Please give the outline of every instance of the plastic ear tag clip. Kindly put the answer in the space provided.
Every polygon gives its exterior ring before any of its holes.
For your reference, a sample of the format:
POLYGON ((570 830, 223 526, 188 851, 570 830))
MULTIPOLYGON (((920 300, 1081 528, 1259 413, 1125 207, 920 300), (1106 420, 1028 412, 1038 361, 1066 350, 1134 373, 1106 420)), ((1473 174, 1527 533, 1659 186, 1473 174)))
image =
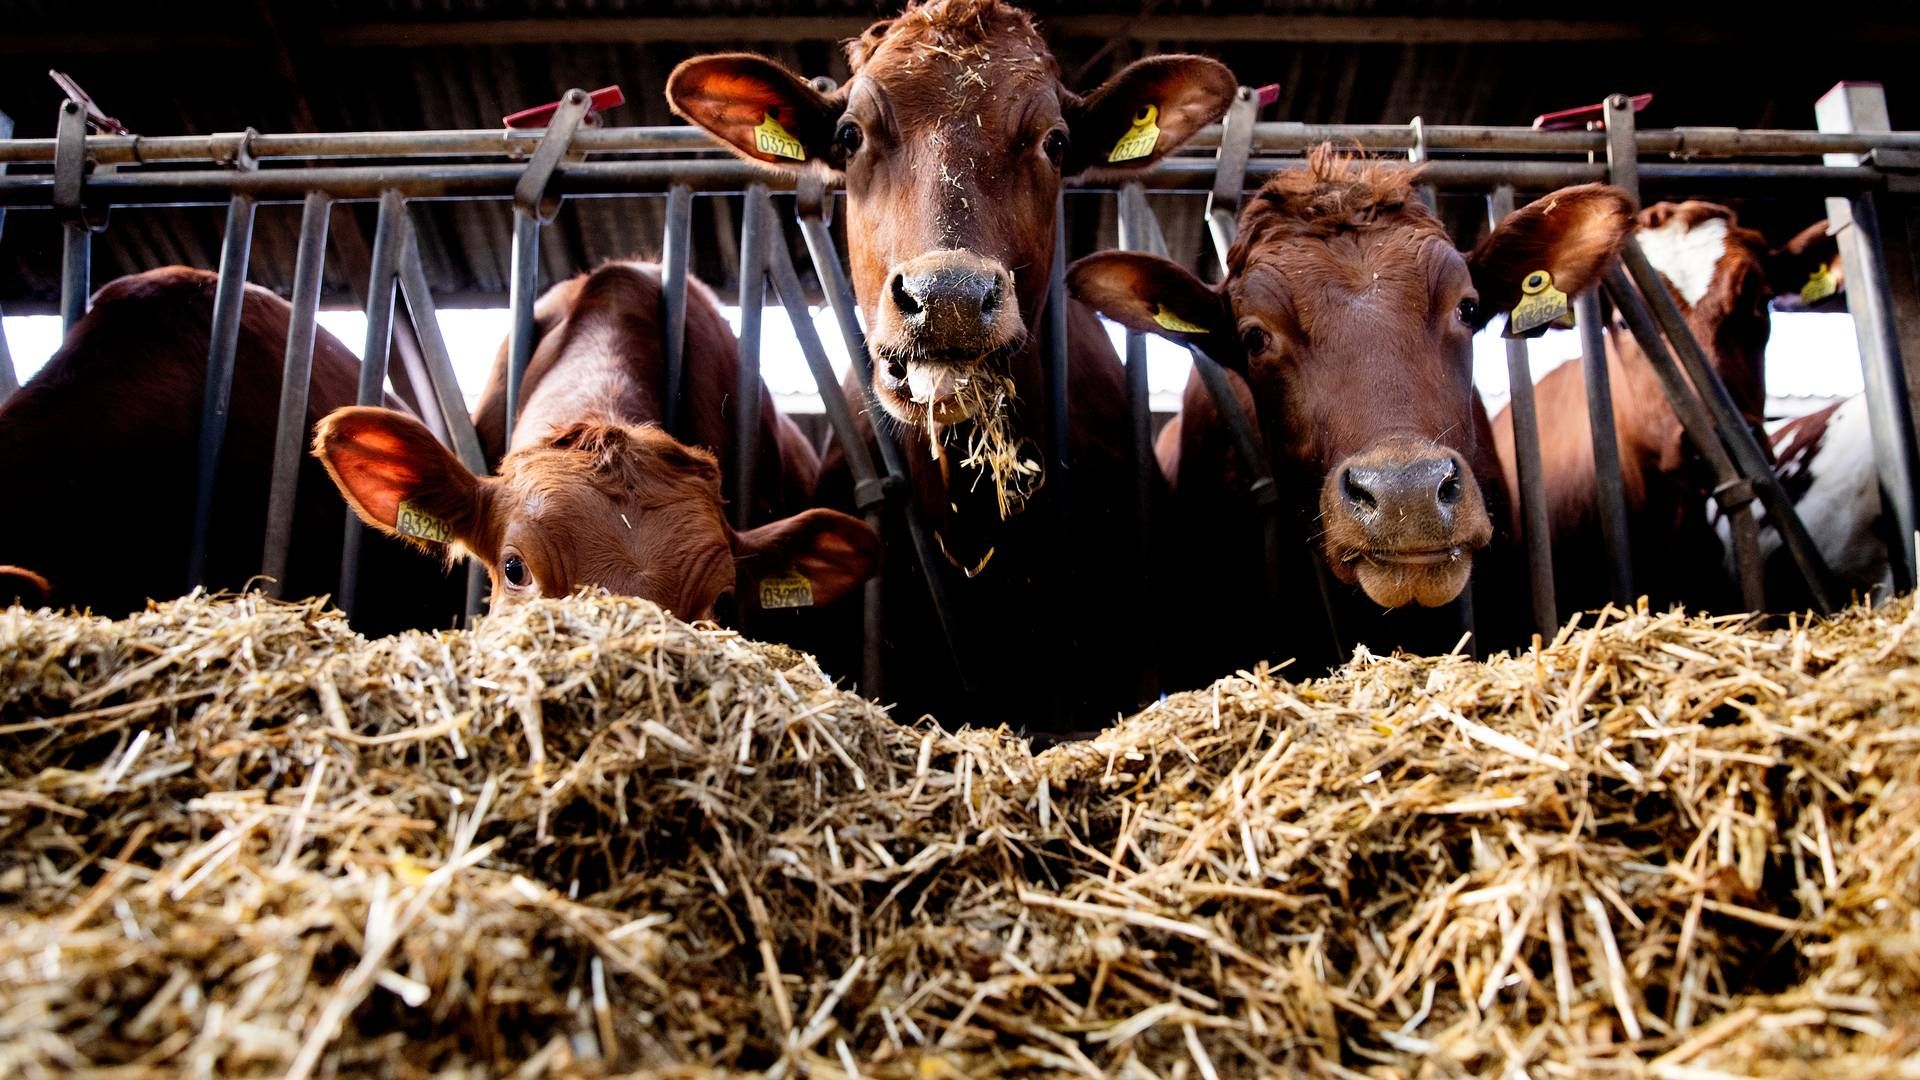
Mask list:
POLYGON ((448 544, 452 538, 450 525, 447 521, 427 512, 412 502, 402 500, 398 505, 395 522, 395 531, 399 536, 415 538, 438 544, 448 544))
POLYGON ((763 154, 800 161, 807 160, 803 145, 783 127, 772 113, 765 113, 762 122, 753 129, 756 149, 763 154))
POLYGON ((1551 272, 1542 269, 1530 272, 1522 281, 1522 298, 1510 313, 1504 336, 1510 338, 1535 335, 1550 326, 1573 328, 1574 321, 1567 294, 1554 287, 1551 272))
POLYGON ((1821 263, 1811 274, 1808 280, 1799 293, 1801 301, 1809 306, 1836 294, 1838 287, 1830 263, 1821 263))
POLYGON ((810 579, 796 572, 761 579, 758 586, 760 606, 766 610, 813 607, 815 602, 810 579))
POLYGON ((1185 333, 1207 333, 1206 328, 1187 321, 1170 311, 1163 305, 1157 305, 1153 317, 1155 323, 1165 329, 1176 332, 1185 333))
POLYGON ((1149 104, 1142 107, 1134 116, 1131 127, 1115 144, 1107 159, 1110 164, 1149 156, 1157 144, 1160 132, 1156 122, 1158 113, 1157 106, 1149 104))

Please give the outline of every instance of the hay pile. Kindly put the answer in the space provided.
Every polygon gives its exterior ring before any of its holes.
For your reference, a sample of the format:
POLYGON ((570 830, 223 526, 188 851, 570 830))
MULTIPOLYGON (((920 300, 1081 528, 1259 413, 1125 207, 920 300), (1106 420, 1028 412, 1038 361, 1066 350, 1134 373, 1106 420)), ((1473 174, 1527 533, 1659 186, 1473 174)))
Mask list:
POLYGON ((1334 1075, 1426 1073, 1920 1073, 1920 637, 1910 603, 1766 633, 1671 615, 1632 614, 1512 659, 1362 657, 1333 678, 1300 685, 1255 672, 1162 703, 1089 742, 1034 755, 1007 734, 903 726, 827 684, 805 656, 678 623, 642 601, 593 597, 533 604, 465 632, 364 642, 319 606, 191 598, 121 621, 5 611, 0 623, 0 1075, 125 1066, 169 1073, 586 1073, 686 1067, 927 1078, 1000 1072, 1221 1077, 1307 1069, 1334 1075))

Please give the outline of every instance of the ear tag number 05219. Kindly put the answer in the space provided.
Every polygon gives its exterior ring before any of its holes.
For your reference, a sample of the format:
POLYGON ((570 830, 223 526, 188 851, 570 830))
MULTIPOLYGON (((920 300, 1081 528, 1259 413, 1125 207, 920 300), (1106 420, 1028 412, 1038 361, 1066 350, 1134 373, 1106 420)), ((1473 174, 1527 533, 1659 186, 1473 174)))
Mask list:
POLYGON ((1158 113, 1157 106, 1149 104, 1141 107, 1134 115, 1131 127, 1115 144, 1107 159, 1110 164, 1146 157, 1152 153, 1158 141, 1160 131, 1156 123, 1158 113))
POLYGON ((800 161, 806 160, 806 153, 801 143, 784 128, 772 113, 765 113, 762 122, 753 129, 756 149, 763 154, 800 161))
POLYGON ((814 597, 810 579, 798 573, 763 578, 759 583, 758 589, 761 608, 768 610, 788 608, 814 607, 814 597))
POLYGON ((395 520, 395 532, 402 537, 411 537, 439 544, 449 543, 451 539, 451 529, 447 521, 425 511, 412 502, 402 500, 398 505, 395 520))
POLYGON ((1522 298, 1509 314, 1508 324, 1504 336, 1511 338, 1535 335, 1550 326, 1573 328, 1574 322, 1567 295, 1555 287, 1550 271, 1540 269, 1528 273, 1522 283, 1522 298))

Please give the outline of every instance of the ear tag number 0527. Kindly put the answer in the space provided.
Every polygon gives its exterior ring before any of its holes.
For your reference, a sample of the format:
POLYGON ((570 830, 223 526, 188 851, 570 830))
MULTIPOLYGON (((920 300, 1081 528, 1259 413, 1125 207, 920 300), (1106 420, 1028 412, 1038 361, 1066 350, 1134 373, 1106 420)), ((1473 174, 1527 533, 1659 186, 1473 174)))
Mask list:
POLYGON ((800 161, 806 160, 806 153, 801 143, 784 128, 772 113, 765 113, 762 122, 753 129, 756 149, 763 154, 800 161))
POLYGON ((1156 123, 1158 113, 1157 106, 1149 104, 1141 107, 1134 115, 1131 127, 1115 144, 1107 159, 1110 164, 1146 157, 1152 153, 1158 141, 1160 131, 1156 123))
POLYGON ((1523 297, 1510 313, 1504 337, 1513 338, 1535 335, 1550 326, 1570 328, 1575 324, 1566 294, 1554 287, 1552 275, 1549 271, 1542 269, 1528 273, 1522 283, 1523 297))
POLYGON ((759 583, 758 589, 761 608, 768 610, 788 608, 814 607, 814 597, 810 579, 798 573, 763 578, 759 583))
POLYGON ((451 542, 451 529, 447 521, 427 512, 412 502, 402 500, 398 505, 395 520, 395 532, 402 537, 411 537, 439 544, 451 542))

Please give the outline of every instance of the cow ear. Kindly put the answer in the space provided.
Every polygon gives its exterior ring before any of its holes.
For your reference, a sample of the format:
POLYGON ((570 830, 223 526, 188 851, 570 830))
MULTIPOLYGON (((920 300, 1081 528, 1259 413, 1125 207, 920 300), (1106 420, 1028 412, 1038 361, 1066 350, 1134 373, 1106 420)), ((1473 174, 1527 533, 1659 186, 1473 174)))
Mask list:
POLYGON ((1237 80, 1225 65, 1206 57, 1176 54, 1153 57, 1134 62, 1084 98, 1068 98, 1065 110, 1071 144, 1063 171, 1071 177, 1093 168, 1142 168, 1157 162, 1225 113, 1237 90, 1237 80))
POLYGON ((730 533, 738 576, 752 606, 760 606, 763 582, 790 582, 798 589, 803 578, 809 604, 823 605, 839 599, 873 575, 879 564, 881 544, 877 535, 863 521, 835 510, 814 509, 741 533, 730 533))
POLYGON ((671 111, 715 135, 743 157, 767 164, 791 166, 827 159, 835 124, 844 109, 844 89, 824 96, 808 82, 776 62, 755 54, 729 53, 695 57, 678 64, 668 79, 666 92, 671 111))
POLYGON ((15 604, 31 609, 47 605, 51 599, 53 588, 46 578, 37 572, 16 565, 0 565, 0 606, 15 604))
POLYGON ((1795 311, 1844 309, 1845 276, 1836 236, 1829 233, 1829 222, 1823 219, 1808 226, 1782 247, 1770 253, 1766 260, 1766 274, 1776 310, 1795 311))
POLYGON ((391 409, 355 406, 336 410, 320 421, 312 449, 354 512, 374 529, 420 544, 457 544, 489 560, 500 542, 491 513, 492 483, 475 476, 414 417, 391 409))
POLYGON ((1067 282, 1072 295, 1104 316, 1134 331, 1156 334, 1179 343, 1200 347, 1217 361, 1234 367, 1239 359, 1238 336, 1230 305, 1224 294, 1205 284, 1187 269, 1162 257, 1136 252, 1108 251, 1082 258, 1069 267, 1067 282))
POLYGON ((1594 286, 1617 258, 1634 223, 1633 204, 1625 193, 1611 186, 1594 184, 1561 189, 1506 216, 1467 259, 1479 297, 1476 330, 1498 313, 1510 312, 1522 297, 1522 283, 1537 270, 1552 274, 1552 286, 1569 296, 1594 286))

